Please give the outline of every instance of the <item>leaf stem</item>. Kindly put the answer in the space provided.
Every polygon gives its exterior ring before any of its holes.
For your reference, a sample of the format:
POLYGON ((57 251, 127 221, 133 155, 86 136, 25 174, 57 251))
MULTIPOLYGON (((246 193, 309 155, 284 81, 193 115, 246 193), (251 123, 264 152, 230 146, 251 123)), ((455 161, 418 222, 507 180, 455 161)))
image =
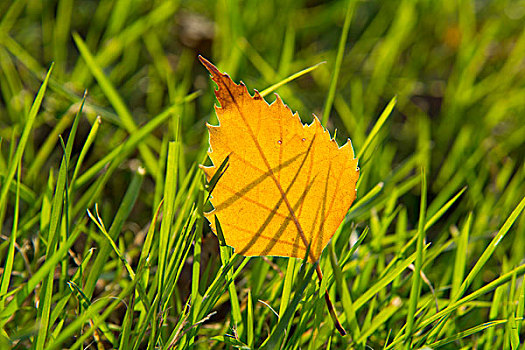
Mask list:
MULTIPOLYGON (((347 333, 341 324, 339 320, 335 311, 335 309, 328 293, 328 290, 326 290, 324 295, 328 310, 336 328, 342 336, 348 335, 347 334, 347 333)), ((321 284, 323 277, 322 271, 321 270, 319 266, 317 263, 316 270, 319 279, 319 283, 321 284)))

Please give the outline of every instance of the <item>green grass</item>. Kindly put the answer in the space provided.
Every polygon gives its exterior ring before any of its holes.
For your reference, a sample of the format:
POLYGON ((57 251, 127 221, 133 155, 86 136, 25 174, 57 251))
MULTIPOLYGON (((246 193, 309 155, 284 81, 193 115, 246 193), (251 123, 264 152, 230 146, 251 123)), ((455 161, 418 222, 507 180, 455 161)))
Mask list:
POLYGON ((0 348, 31 349, 93 348, 150 349, 262 348, 267 349, 386 349, 437 348, 519 349, 525 342, 525 218, 525 137, 524 2, 335 1, 329 2, 261 1, 133 1, 110 0, 105 2, 62 0, 44 2, 23 0, 0 2, 0 348), (325 277, 319 285, 314 266, 299 259, 239 256, 211 232, 203 213, 211 208, 207 200, 219 176, 207 184, 198 165, 205 163, 208 140, 205 122, 215 123, 213 85, 197 58, 198 53, 272 102, 274 91, 308 123, 316 113, 341 145, 350 137, 359 160, 358 197, 318 263, 325 277), (349 335, 342 337, 335 329, 323 298, 327 289, 339 319, 349 335))

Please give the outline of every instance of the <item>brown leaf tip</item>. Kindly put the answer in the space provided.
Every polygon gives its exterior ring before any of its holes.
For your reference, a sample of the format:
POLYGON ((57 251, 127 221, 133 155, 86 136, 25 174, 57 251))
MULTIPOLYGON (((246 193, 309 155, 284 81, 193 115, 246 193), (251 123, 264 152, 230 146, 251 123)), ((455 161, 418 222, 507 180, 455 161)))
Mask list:
POLYGON ((216 76, 221 74, 219 70, 210 62, 205 58, 203 56, 199 55, 198 57, 200 62, 202 63, 211 74, 216 76))
MULTIPOLYGON (((205 58, 200 55, 198 57, 200 61, 210 73, 212 77, 212 78, 219 86, 220 77, 226 78, 227 80, 231 80, 231 79, 228 74, 220 72, 218 68, 205 58)), ((233 84, 238 85, 245 87, 245 84, 241 81, 240 84, 233 84)))

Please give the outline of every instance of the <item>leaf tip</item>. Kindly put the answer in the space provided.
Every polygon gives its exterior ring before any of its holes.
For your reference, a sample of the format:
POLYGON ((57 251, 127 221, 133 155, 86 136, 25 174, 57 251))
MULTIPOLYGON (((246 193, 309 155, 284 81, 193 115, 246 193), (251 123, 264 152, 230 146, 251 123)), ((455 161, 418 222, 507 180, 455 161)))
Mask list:
POLYGON ((205 67, 210 73, 213 76, 217 76, 221 74, 217 67, 215 66, 205 58, 201 55, 197 55, 199 60, 205 67))

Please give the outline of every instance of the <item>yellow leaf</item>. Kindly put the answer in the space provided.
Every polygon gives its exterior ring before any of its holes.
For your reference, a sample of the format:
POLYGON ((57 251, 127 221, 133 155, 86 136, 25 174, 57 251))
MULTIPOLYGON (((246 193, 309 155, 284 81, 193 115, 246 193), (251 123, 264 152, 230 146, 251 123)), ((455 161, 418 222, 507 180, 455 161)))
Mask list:
POLYGON ((315 116, 311 125, 303 125, 297 113, 293 114, 277 95, 276 101, 269 105, 256 90, 252 97, 243 83, 235 84, 228 75, 222 73, 208 61, 200 57, 201 62, 209 71, 218 87, 215 93, 220 105, 215 107, 220 126, 208 125, 210 140, 210 149, 208 154, 214 165, 209 167, 202 166, 209 181, 228 155, 228 166, 213 191, 211 200, 214 210, 205 215, 216 233, 215 220, 216 216, 223 231, 226 243, 234 248, 237 253, 247 256, 271 255, 303 258, 310 244, 309 261, 316 262, 343 219, 356 196, 355 186, 359 175, 353 149, 349 141, 340 148, 315 116))

